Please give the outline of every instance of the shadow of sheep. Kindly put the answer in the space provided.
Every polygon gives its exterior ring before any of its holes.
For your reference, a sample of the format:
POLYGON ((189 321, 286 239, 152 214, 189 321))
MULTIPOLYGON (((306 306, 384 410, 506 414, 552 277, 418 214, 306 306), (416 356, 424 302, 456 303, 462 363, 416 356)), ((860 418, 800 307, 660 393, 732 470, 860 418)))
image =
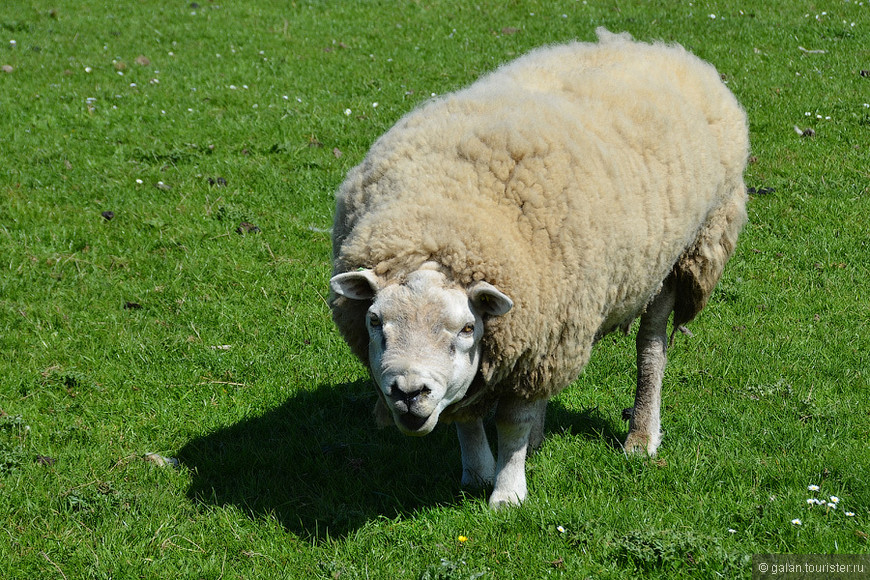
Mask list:
MULTIPOLYGON (((192 482, 186 494, 197 504, 217 506, 234 506, 255 518, 273 517, 288 531, 314 539, 344 537, 373 519, 408 515, 427 507, 456 504, 469 495, 460 488, 461 461, 454 427, 442 425, 425 438, 406 437, 394 429, 377 429, 371 414, 376 396, 369 380, 300 392, 276 409, 195 438, 178 451, 177 458, 192 471, 192 482)), ((567 428, 572 434, 587 438, 605 437, 619 443, 613 427, 594 410, 577 413, 552 400, 548 424, 561 431, 567 428)), ((471 494, 485 504, 485 491, 471 494)))

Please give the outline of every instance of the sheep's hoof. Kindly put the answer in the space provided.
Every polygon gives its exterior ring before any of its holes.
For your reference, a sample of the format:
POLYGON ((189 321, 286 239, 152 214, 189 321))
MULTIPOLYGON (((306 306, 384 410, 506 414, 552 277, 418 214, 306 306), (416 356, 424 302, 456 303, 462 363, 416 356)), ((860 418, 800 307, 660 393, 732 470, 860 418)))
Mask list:
POLYGON ((644 453, 651 457, 654 457, 661 442, 661 433, 656 437, 634 431, 629 433, 623 446, 626 453, 636 455, 644 453))
POLYGON ((514 506, 519 506, 525 498, 521 498, 515 493, 507 493, 494 491, 490 497, 489 502, 489 508, 494 511, 497 511, 514 506))
POLYGON ((622 410, 621 416, 623 421, 630 421, 632 418, 634 413, 634 409, 635 408, 631 407, 630 408, 626 408, 622 410))

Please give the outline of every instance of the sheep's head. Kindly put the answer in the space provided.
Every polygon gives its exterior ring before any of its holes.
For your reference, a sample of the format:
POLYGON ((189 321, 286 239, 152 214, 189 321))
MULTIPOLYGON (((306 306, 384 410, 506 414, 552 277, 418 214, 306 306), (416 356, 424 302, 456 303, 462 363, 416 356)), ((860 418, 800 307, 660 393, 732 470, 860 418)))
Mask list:
POLYGON ((484 332, 484 317, 503 315, 514 306, 509 298, 489 283, 477 282, 465 289, 455 284, 433 266, 425 265, 398 283, 386 284, 369 269, 335 275, 330 282, 335 293, 348 299, 370 301, 366 321, 369 337, 369 361, 372 374, 380 395, 401 431, 409 435, 425 435, 432 431, 444 409, 464 397, 477 372, 481 356, 481 342, 484 332))

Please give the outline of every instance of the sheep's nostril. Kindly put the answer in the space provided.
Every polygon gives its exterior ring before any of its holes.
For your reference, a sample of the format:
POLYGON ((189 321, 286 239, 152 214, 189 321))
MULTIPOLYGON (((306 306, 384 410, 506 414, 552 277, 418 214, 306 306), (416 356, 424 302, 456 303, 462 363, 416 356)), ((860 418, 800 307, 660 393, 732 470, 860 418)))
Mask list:
POLYGON ((402 392, 397 389, 394 394, 409 406, 419 400, 420 398, 428 396, 431 392, 430 387, 423 386, 422 388, 407 392, 402 392))
POLYGON ((410 381, 404 380, 400 377, 398 377, 389 382, 384 390, 385 395, 397 403, 403 403, 409 407, 421 399, 431 395, 432 390, 428 385, 420 383, 416 385, 409 384, 410 381))

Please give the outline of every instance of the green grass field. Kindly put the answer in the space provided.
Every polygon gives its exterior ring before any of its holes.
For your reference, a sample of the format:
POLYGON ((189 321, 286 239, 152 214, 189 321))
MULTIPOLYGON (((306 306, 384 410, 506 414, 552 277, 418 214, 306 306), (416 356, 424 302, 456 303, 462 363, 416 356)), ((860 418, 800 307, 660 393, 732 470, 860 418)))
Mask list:
POLYGON ((870 553, 870 372, 870 1, 817 2, 653 1, 458 2, 118 1, 5 0, 0 7, 0 518, 0 578, 395 578, 420 579, 749 577, 754 553, 870 553), (376 428, 369 414, 376 396, 366 374, 333 328, 327 305, 333 191, 378 135, 419 102, 457 88, 535 46, 572 39, 591 40, 598 25, 648 40, 676 41, 715 64, 750 115, 753 156, 748 172, 750 223, 710 305, 672 347, 664 388, 664 443, 656 460, 624 456, 618 444, 628 431, 619 410, 632 404, 634 377, 633 338, 613 335, 600 342, 584 375, 551 404, 545 444, 528 462, 530 499, 522 508, 490 513, 483 493, 462 492, 458 444, 449 426, 419 440, 376 428), (178 469, 143 459, 149 452, 181 461, 178 469), (806 502, 838 496, 836 508, 806 502))

